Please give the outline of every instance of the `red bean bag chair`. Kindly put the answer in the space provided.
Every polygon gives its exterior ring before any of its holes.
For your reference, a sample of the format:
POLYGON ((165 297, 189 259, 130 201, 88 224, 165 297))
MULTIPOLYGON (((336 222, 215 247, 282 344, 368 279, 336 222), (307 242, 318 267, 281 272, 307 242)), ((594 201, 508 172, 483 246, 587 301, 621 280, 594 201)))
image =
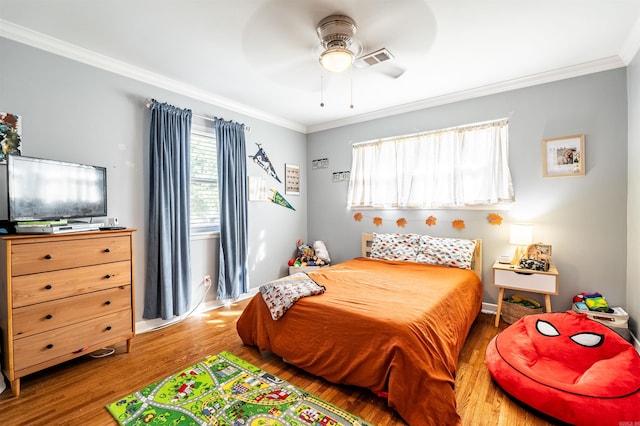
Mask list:
POLYGON ((580 314, 569 311, 565 313, 550 313, 525 316, 493 338, 486 349, 486 360, 491 376, 506 393, 540 412, 570 424, 581 425, 640 425, 640 357, 633 346, 609 328, 580 314))

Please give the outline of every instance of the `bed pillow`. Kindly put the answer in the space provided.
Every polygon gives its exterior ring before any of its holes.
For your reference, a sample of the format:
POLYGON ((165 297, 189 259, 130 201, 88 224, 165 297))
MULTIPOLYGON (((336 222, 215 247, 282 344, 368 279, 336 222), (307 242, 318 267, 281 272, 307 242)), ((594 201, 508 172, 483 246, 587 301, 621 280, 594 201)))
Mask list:
POLYGON ((415 263, 420 239, 420 235, 416 234, 378 234, 374 233, 371 249, 371 258, 377 259, 388 260, 411 261, 415 263))
POLYGON ((443 265, 465 269, 471 269, 472 265, 472 260, 475 248, 476 242, 473 240, 449 238, 441 238, 425 235, 420 238, 419 250, 416 258, 416 262, 438 265, 443 265))

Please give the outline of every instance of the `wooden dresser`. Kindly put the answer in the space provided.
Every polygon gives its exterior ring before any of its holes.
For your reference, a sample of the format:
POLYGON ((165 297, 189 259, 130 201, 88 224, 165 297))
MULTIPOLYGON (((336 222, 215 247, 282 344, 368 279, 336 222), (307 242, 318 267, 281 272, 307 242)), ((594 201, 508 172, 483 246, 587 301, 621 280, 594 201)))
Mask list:
POLYGON ((126 341, 128 353, 135 333, 133 274, 133 229, 112 231, 97 231, 52 235, 8 235, 0 239, 0 331, 2 335, 2 372, 9 379, 14 396, 19 396, 21 377, 118 342, 126 341))

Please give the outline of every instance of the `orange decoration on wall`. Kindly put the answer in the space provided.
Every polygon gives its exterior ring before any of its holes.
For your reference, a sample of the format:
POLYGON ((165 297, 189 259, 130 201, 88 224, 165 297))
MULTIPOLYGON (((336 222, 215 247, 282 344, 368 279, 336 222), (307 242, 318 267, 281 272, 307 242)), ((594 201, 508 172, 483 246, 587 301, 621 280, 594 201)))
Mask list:
POLYGON ((492 213, 488 215, 488 220, 491 225, 501 225, 502 221, 502 217, 500 215, 493 213, 492 213))
POLYGON ((363 217, 362 213, 358 212, 356 213, 355 213, 353 217, 354 217, 355 220, 359 222, 361 221, 363 217))
POLYGON ((405 218, 401 218, 396 221, 397 226, 404 228, 407 223, 407 220, 405 218))
POLYGON ((453 228, 458 229, 456 230, 461 230, 466 227, 465 226, 464 220, 456 219, 458 220, 453 220, 452 223, 453 228))
POLYGON ((376 226, 381 226, 383 221, 381 217, 374 217, 373 222, 376 226))
POLYGON ((437 220, 436 217, 432 216, 430 216, 425 220, 426 225, 430 227, 436 225, 437 220))

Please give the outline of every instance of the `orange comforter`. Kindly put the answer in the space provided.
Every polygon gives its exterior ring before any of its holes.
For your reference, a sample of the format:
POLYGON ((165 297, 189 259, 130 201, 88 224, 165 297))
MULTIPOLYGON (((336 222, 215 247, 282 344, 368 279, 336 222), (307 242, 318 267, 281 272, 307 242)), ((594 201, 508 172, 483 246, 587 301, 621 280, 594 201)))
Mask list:
POLYGON ((244 343, 275 353, 298 367, 333 382, 360 386, 376 392, 388 392, 388 403, 411 425, 455 425, 461 421, 456 411, 454 382, 457 358, 472 324, 481 308, 482 286, 480 280, 473 271, 446 267, 405 262, 357 258, 340 264, 309 273, 310 278, 326 288, 325 294, 301 299, 278 320, 274 322, 260 294, 252 299, 237 322, 237 330, 244 343))

